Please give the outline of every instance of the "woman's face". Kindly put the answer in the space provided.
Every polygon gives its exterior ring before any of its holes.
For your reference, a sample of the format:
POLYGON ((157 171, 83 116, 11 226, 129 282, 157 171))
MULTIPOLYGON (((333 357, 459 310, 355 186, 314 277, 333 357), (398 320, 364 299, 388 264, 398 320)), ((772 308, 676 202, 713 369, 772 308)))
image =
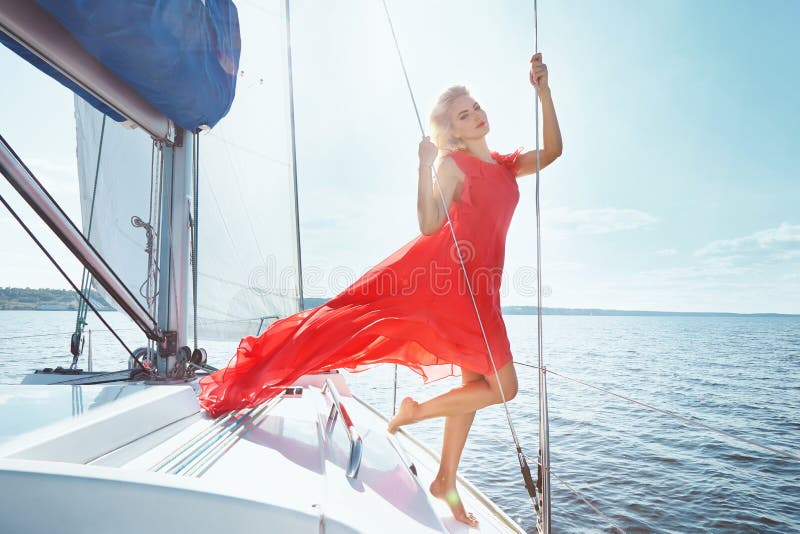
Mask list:
POLYGON ((489 125, 486 113, 472 97, 464 95, 454 100, 449 111, 452 128, 452 135, 462 140, 475 139, 485 136, 489 131, 489 125))

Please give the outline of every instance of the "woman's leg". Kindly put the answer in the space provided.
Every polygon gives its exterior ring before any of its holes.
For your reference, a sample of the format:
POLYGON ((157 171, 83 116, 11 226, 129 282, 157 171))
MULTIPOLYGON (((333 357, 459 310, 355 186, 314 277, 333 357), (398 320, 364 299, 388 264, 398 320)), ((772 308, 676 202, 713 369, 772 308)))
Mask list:
POLYGON ((435 417, 468 414, 486 406, 502 402, 501 387, 507 401, 512 400, 516 395, 518 386, 516 374, 513 362, 509 362, 498 370, 499 383, 494 373, 484 375, 484 379, 472 381, 422 403, 418 403, 409 397, 404 398, 397 413, 390 422, 388 428, 389 432, 394 433, 400 426, 435 417))
MULTIPOLYGON (((451 508, 454 518, 471 526, 478 526, 478 521, 471 513, 467 513, 456 490, 456 474, 461 455, 470 429, 475 416, 475 411, 468 413, 447 416, 445 422, 440 467, 435 479, 430 486, 431 493, 436 497, 444 500, 451 508)), ((484 379, 483 375, 462 368, 462 384, 467 384, 471 382, 484 379)))

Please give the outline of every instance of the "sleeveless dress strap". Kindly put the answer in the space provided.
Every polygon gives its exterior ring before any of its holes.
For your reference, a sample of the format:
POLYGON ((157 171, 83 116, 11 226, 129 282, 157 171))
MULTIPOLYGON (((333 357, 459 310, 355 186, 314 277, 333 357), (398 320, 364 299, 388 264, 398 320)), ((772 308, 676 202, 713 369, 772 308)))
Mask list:
POLYGON ((524 148, 520 147, 513 152, 508 154, 503 154, 493 151, 491 153, 492 157, 501 165, 512 172, 515 176, 519 170, 520 165, 518 160, 524 148))

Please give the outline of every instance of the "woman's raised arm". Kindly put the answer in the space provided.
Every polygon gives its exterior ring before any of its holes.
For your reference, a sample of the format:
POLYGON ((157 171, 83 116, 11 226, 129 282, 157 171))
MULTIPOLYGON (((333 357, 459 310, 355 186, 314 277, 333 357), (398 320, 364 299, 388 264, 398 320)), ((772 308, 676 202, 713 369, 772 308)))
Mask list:
MULTIPOLYGON (((538 85, 538 92, 542 108, 543 147, 539 151, 539 170, 543 169, 562 154, 563 146, 561 134, 549 85, 547 67, 542 61, 542 56, 539 52, 531 58, 530 79, 532 85, 538 85)), ((520 155, 518 160, 519 166, 517 177, 536 173, 536 150, 531 150, 520 155)))

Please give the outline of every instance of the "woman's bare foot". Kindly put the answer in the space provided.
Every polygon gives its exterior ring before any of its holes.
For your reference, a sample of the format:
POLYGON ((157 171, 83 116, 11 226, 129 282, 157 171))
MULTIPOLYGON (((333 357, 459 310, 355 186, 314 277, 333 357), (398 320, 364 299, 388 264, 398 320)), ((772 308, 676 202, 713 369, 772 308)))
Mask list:
POLYGON ((387 431, 393 434, 398 430, 400 426, 415 422, 414 417, 414 413, 419 403, 415 401, 410 397, 405 397, 401 402, 399 409, 388 425, 387 431))
POLYGON ((477 527, 479 522, 472 513, 467 513, 464 508, 461 500, 455 488, 455 484, 446 484, 442 479, 435 479, 430 486, 430 491, 433 496, 443 500, 449 505, 455 519, 472 527, 477 527))

